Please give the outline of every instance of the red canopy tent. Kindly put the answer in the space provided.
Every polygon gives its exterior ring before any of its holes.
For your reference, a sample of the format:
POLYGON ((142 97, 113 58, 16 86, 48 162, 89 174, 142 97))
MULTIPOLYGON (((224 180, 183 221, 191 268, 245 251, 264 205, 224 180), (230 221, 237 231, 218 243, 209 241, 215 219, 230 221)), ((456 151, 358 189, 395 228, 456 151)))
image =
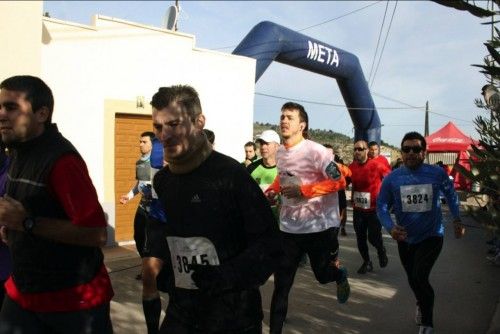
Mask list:
MULTIPOLYGON (((479 142, 466 135, 451 121, 440 129, 426 137, 427 147, 427 153, 442 152, 456 152, 457 155, 456 162, 468 170, 470 170, 469 155, 467 151, 471 149, 472 144, 478 145, 479 142)), ((470 181, 453 169, 451 176, 452 176, 454 180, 455 189, 471 190, 471 186, 470 181)))
POLYGON ((471 144, 478 144, 478 142, 474 140, 469 136, 465 135, 462 131, 455 126, 453 122, 450 121, 442 128, 426 137, 427 145, 427 152, 458 152, 467 151, 470 147, 471 144))

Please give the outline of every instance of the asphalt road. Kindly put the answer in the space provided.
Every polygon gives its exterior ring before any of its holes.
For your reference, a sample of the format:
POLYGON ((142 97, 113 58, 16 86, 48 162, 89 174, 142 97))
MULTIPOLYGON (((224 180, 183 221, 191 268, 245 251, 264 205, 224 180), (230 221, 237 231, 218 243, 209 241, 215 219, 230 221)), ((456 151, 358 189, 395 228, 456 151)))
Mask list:
MULTIPOLYGON (((369 248, 375 271, 361 276, 355 272, 362 262, 356 247, 355 236, 349 215, 347 228, 348 236, 340 238, 340 262, 348 269, 351 288, 351 296, 347 304, 339 305, 336 300, 336 284, 319 285, 315 280, 309 266, 299 269, 290 297, 290 305, 284 333, 343 333, 347 334, 368 333, 392 333, 396 334, 417 333, 418 329, 414 323, 415 301, 398 258, 396 244, 385 232, 384 241, 388 252, 389 264, 385 269, 379 268, 375 249, 369 248)), ((436 296, 434 315, 435 334, 479 334, 487 332, 500 299, 500 267, 494 267, 486 261, 487 237, 483 229, 466 217, 464 221, 469 227, 464 238, 459 240, 455 239, 451 228, 447 229, 443 250, 431 274, 431 283, 434 287, 436 296)), ((141 283, 134 279, 139 270, 140 261, 133 250, 132 246, 105 249, 105 260, 111 274, 115 295, 111 305, 111 310, 114 329, 117 334, 146 333, 142 311, 141 296, 141 283)), ((269 309, 273 286, 272 277, 262 288, 264 319, 264 333, 268 333, 269 309)), ((164 307, 168 300, 168 295, 162 295, 164 307)))

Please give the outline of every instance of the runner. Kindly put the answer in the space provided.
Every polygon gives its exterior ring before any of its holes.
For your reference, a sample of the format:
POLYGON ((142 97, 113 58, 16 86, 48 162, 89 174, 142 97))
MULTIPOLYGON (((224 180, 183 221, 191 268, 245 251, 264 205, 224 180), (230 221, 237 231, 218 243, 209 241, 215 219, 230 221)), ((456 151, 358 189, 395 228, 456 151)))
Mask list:
POLYGON ((460 238, 464 235, 465 229, 459 217, 459 202, 452 183, 442 168, 423 163, 426 150, 426 142, 424 137, 416 132, 410 132, 403 137, 401 145, 402 157, 404 165, 390 173, 383 181, 377 202, 377 213, 384 227, 398 243, 399 256, 407 275, 410 286, 417 300, 416 316, 415 320, 419 328, 419 334, 428 334, 433 333, 433 319, 434 291, 429 282, 429 275, 441 251, 443 243, 444 227, 442 221, 441 204, 439 200, 440 191, 446 196, 453 221, 456 238, 460 238), (393 222, 389 211, 392 206, 396 217, 396 223, 393 222))
POLYGON ((379 144, 375 141, 372 141, 368 143, 368 155, 369 159, 373 159, 382 164, 386 166, 385 167, 390 169, 391 168, 389 163, 386 157, 382 155, 380 155, 380 148, 379 144))
MULTIPOLYGON (((276 152, 280 144, 280 137, 274 130, 265 130, 257 138, 256 143, 259 144, 260 148, 261 159, 256 160, 247 167, 247 170, 255 181, 257 182, 263 191, 264 191, 272 184, 278 173, 276 165, 276 152)), ((271 204, 271 208, 277 220, 279 220, 279 215, 278 204, 279 200, 277 197, 271 204)))
POLYGON ((352 173, 351 179, 352 183, 353 224, 356 234, 358 250, 363 260, 361 267, 356 271, 360 274, 364 274, 373 270, 373 265, 370 258, 367 240, 377 249, 380 267, 383 268, 387 266, 388 260, 383 242, 381 231, 381 225, 376 213, 376 201, 383 177, 390 173, 390 169, 373 159, 368 159, 368 147, 366 141, 361 140, 354 143, 354 161, 349 166, 352 173))
POLYGON ((281 193, 282 205, 280 211, 280 229, 284 240, 285 256, 274 276, 274 289, 271 306, 270 321, 270 333, 281 333, 288 306, 288 296, 293 283, 300 259, 304 253, 308 254, 314 274, 319 283, 324 284, 337 281, 337 299, 339 303, 345 303, 349 297, 350 289, 345 268, 336 267, 338 243, 337 237, 340 220, 337 191, 345 188, 346 181, 343 173, 349 174, 348 168, 334 163, 332 155, 325 147, 308 139, 308 115, 300 104, 289 102, 284 104, 281 110, 280 128, 284 144, 278 150, 277 155, 278 177, 266 192, 269 198, 274 198, 277 193, 281 193))
MULTIPOLYGON (((136 163, 136 181, 133 188, 128 193, 121 196, 120 201, 121 204, 126 204, 137 195, 140 194, 141 198, 134 219, 134 239, 138 253, 143 259, 145 236, 145 232, 151 199, 151 169, 150 158, 152 147, 152 143, 154 136, 153 132, 148 131, 141 133, 139 140, 139 148, 141 156, 136 163)), ((142 270, 136 277, 137 281, 142 279, 142 270)))
POLYGON ((1 333, 75 333, 104 334, 113 332, 110 316, 110 301, 113 295, 110 279, 103 261, 103 254, 100 248, 106 244, 107 236, 106 219, 84 161, 73 145, 59 132, 56 124, 52 123, 54 100, 51 89, 38 77, 24 75, 7 78, 0 85, 0 123, 2 140, 12 152, 6 190, 8 196, 0 198, 1 239, 6 240, 12 255, 12 273, 5 284, 6 294, 0 314, 1 333))
MULTIPOLYGON (((259 286, 266 282, 282 255, 282 246, 275 219, 263 193, 242 165, 235 160, 213 150, 202 130, 205 124, 198 93, 190 86, 161 87, 152 99, 153 113, 153 125, 157 136, 163 144, 165 157, 168 164, 154 176, 154 188, 166 214, 165 234, 171 256, 175 285, 169 293, 169 303, 159 333, 261 333, 263 316, 259 286)), ((164 243, 151 244, 151 254, 161 259, 167 252, 164 243)))

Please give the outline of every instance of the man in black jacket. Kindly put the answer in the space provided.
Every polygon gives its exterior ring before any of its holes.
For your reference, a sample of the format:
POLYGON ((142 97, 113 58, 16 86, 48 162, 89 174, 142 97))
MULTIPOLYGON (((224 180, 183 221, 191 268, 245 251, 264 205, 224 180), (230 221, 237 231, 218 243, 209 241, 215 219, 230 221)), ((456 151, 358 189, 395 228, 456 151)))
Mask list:
MULTIPOLYGON (((282 253, 282 246, 273 214, 260 188, 241 165, 234 159, 212 150, 203 130, 205 120, 197 92, 190 86, 161 87, 152 99, 153 113, 153 124, 156 136, 163 142, 165 159, 169 164, 155 175, 153 185, 166 214, 165 232, 171 259, 175 285, 169 293, 169 304, 159 333, 261 333, 263 316, 259 286, 264 284, 276 267, 277 261, 282 253)), ((157 243, 157 255, 162 256, 166 252, 163 244, 157 243)))

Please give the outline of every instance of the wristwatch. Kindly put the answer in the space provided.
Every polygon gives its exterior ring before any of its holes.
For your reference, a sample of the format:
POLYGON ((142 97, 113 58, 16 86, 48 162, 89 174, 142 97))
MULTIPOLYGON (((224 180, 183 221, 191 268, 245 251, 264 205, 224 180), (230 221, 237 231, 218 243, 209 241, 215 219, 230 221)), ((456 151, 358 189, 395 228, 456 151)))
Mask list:
POLYGON ((35 218, 29 216, 25 218, 22 224, 25 232, 31 234, 33 233, 33 230, 36 224, 35 218))

